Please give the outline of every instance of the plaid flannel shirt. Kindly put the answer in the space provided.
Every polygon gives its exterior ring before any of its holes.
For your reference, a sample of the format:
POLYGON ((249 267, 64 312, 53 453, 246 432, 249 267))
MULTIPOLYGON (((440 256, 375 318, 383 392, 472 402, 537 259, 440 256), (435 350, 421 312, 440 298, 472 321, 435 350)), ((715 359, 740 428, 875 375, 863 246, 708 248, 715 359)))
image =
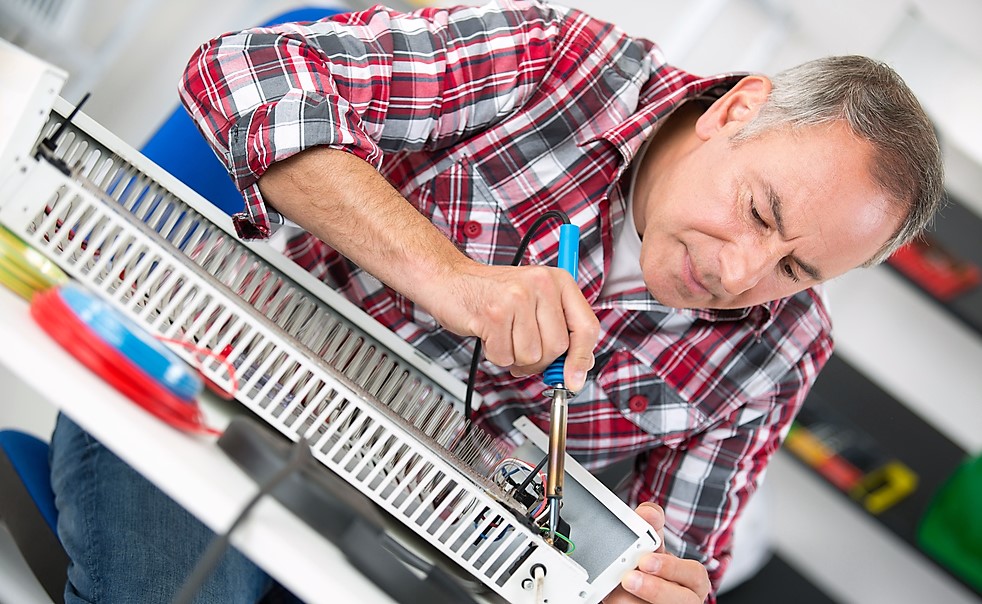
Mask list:
MULTIPOLYGON (((665 507, 668 551, 703 562, 716 586, 728 561, 732 524, 755 489, 832 347, 830 321, 819 293, 811 290, 761 306, 734 311, 682 310, 663 307, 643 289, 601 298, 614 233, 625 215, 622 176, 641 145, 673 109, 689 99, 713 100, 740 78, 736 73, 701 79, 669 65, 656 46, 578 11, 529 1, 450 9, 428 8, 405 14, 378 7, 309 24, 291 24, 230 34, 203 45, 192 58, 181 84, 182 100, 244 194, 247 210, 233 219, 243 238, 266 238, 279 215, 264 203, 256 182, 271 164, 317 144, 348 151, 376 166, 403 195, 472 258, 489 263, 508 264, 529 225, 547 209, 562 208, 582 231, 578 282, 602 325, 595 369, 569 406, 568 451, 589 469, 599 469, 624 458, 635 458, 635 470, 623 495, 631 504, 650 499, 665 507)), ((290 257, 358 303, 375 318, 463 379, 474 343, 446 332, 427 314, 306 233, 288 244, 290 257)), ((548 432, 548 408, 540 378, 517 378, 485 362, 475 383, 485 402, 475 418, 485 429, 514 440, 513 420, 524 415, 548 432)), ((531 241, 526 262, 555 264, 558 228, 543 228, 531 241)))

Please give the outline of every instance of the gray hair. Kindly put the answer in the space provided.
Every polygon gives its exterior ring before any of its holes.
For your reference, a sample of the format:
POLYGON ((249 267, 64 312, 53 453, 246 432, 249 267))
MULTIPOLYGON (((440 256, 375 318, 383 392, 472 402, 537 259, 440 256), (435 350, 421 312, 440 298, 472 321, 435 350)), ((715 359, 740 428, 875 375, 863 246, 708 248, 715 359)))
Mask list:
POLYGON ((795 128, 845 121, 855 135, 870 142, 874 149, 873 176, 886 193, 903 209, 905 217, 900 227, 863 267, 879 264, 897 249, 922 233, 930 223, 944 196, 944 168, 939 143, 931 122, 912 92, 896 72, 884 63, 860 56, 834 56, 811 61, 783 71, 771 78, 772 86, 768 99, 759 112, 732 140, 747 140, 770 129, 788 126, 795 128))

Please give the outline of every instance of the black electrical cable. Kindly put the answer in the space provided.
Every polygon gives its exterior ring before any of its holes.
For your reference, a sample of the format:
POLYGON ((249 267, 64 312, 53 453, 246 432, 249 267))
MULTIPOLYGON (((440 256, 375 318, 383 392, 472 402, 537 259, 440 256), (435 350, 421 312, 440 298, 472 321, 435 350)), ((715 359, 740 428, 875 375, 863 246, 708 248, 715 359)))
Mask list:
POLYGON ((220 562, 230 543, 231 535, 245 519, 260 499, 269 494, 284 480, 300 469, 307 460, 312 458, 308 441, 301 437, 291 449, 291 455, 287 463, 270 478, 244 507, 226 531, 213 539, 176 596, 172 599, 172 604, 190 604, 195 596, 220 562))
MULTIPOLYGON (((473 400, 474 385, 482 349, 482 341, 478 338, 474 347, 467 383, 464 403, 465 411, 465 436, 469 433, 473 420, 473 400)), ((522 259, 532 238, 540 227, 548 220, 554 218, 559 220, 564 224, 570 224, 570 220, 567 214, 560 210, 549 210, 536 219, 523 237, 518 246, 514 257, 511 263, 512 266, 518 266, 522 259)))
POLYGON ((543 468, 549 457, 547 452, 535 467, 535 469, 529 473, 519 486, 516 492, 520 493, 525 491, 533 479, 541 470, 543 468))
POLYGON ((79 112, 90 96, 90 93, 87 92, 67 117, 60 125, 53 134, 47 137, 39 143, 34 156, 39 159, 43 158, 53 166, 67 176, 71 176, 71 171, 68 165, 64 159, 55 157, 55 153, 57 149, 57 141, 62 135, 68 126, 79 112))

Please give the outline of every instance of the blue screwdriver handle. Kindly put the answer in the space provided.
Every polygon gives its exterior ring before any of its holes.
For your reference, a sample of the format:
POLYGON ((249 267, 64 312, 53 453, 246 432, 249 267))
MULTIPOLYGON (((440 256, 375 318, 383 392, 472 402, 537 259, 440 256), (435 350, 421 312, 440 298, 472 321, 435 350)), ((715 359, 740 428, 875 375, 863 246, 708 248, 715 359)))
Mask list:
MULTIPOLYGON (((559 242, 558 267, 567 271, 573 278, 575 282, 578 278, 579 242, 580 232, 579 226, 572 224, 564 224, 560 227, 559 242)), ((566 357, 565 352, 548 366, 543 375, 545 384, 552 387, 564 384, 563 370, 566 357)))

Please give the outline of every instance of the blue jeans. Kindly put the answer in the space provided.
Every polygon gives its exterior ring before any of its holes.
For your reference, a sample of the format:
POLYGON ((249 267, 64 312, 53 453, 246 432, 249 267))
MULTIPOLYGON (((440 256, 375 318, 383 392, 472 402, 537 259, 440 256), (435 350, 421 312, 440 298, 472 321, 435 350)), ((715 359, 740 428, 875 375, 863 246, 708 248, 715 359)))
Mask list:
MULTIPOLYGON (((58 534, 71 560, 65 594, 66 604, 97 603, 166 603, 172 600, 214 536, 213 532, 65 416, 60 414, 51 441, 51 479, 58 510, 58 534)), ((297 602, 296 598, 287 592, 237 550, 229 549, 194 601, 212 603, 297 602)))

